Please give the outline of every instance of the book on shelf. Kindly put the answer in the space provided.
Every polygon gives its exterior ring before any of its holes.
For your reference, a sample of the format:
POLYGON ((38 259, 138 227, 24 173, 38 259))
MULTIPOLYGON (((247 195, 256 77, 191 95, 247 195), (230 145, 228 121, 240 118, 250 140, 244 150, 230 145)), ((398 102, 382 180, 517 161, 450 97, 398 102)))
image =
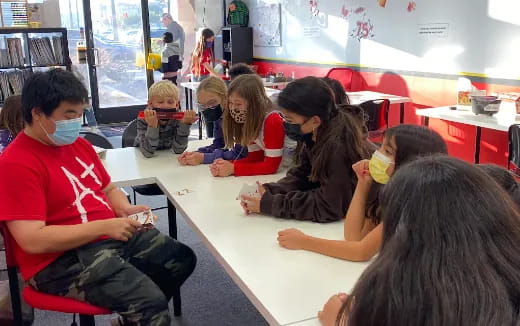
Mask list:
POLYGON ((0 49, 0 67, 20 67, 24 66, 24 58, 22 46, 22 42, 20 38, 5 38, 5 49, 0 49))
MULTIPOLYGON (((32 59, 34 65, 42 66, 49 65, 61 64, 60 60, 60 56, 56 57, 55 54, 58 49, 54 49, 52 43, 57 44, 55 43, 61 42, 61 37, 53 37, 53 41, 48 37, 44 37, 40 38, 29 38, 29 46, 32 59)), ((61 57, 63 57, 63 50, 61 46, 59 46, 61 54, 61 57)))
POLYGON ((31 73, 30 69, 17 69, 10 71, 0 71, 0 101, 4 102, 6 98, 12 95, 21 94, 24 82, 28 79, 31 73))

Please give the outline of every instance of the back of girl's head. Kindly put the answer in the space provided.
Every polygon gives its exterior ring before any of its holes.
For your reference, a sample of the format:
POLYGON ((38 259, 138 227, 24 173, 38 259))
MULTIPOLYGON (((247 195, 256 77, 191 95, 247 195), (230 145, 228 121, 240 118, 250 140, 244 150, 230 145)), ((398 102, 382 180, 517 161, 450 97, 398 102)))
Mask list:
MULTIPOLYGON (((338 152, 338 144, 349 144, 338 154, 343 155, 344 164, 348 166, 368 156, 368 147, 364 140, 362 131, 363 123, 354 112, 356 108, 352 106, 352 110, 338 110, 334 102, 333 92, 322 79, 315 77, 307 77, 291 82, 278 96, 277 100, 278 106, 286 110, 307 118, 315 116, 319 117, 321 122, 317 130, 316 142, 317 146, 312 146, 313 156, 312 169, 310 179, 314 181, 323 180, 328 177, 326 167, 332 154, 338 152)), ((354 177, 351 182, 355 182, 354 177)))
POLYGON ((271 110, 273 105, 267 96, 261 78, 255 74, 248 74, 239 76, 230 83, 228 90, 228 97, 237 96, 246 101, 247 109, 247 118, 245 123, 241 124, 236 123, 229 113, 230 106, 224 111, 223 118, 223 127, 226 146, 231 146, 236 143, 246 146, 258 136, 262 127, 265 116, 271 110))
POLYGON ((232 65, 230 69, 229 70, 229 75, 232 81, 233 80, 240 75, 249 74, 255 74, 255 73, 250 67, 250 66, 244 63, 239 63, 232 65))
POLYGON ((395 164, 396 168, 420 156, 425 156, 431 154, 447 154, 447 147, 445 142, 438 133, 426 127, 417 125, 403 124, 385 130, 384 135, 385 138, 397 147, 395 154, 395 164))
POLYGON ((24 125, 23 115, 22 108, 22 99, 21 95, 14 95, 7 97, 0 112, 0 129, 7 129, 14 137, 23 129, 24 125))
POLYGON ((491 178, 472 165, 446 155, 438 155, 418 159, 400 168, 382 191, 381 199, 383 227, 383 244, 379 255, 362 275, 339 316, 351 326, 371 325, 514 325, 519 318, 520 292, 520 257, 517 251, 520 244, 520 217, 511 199, 491 178))
POLYGON ((322 79, 330 88, 333 92, 336 105, 343 104, 350 104, 350 102, 345 90, 343 86, 338 80, 327 77, 323 77, 322 79))
POLYGON ((328 122, 336 111, 335 106, 333 93, 329 86, 322 80, 320 78, 309 76, 294 81, 290 83, 278 94, 277 101, 279 106, 287 110, 302 116, 307 117, 318 116, 324 122, 328 122))
POLYGON ((508 192, 514 202, 520 207, 520 191, 518 183, 514 177, 509 171, 504 168, 497 165, 491 164, 481 164, 476 166, 486 173, 492 178, 504 189, 508 192))
POLYGON ((199 85, 197 89, 197 94, 202 91, 212 93, 218 96, 221 100, 221 106, 223 109, 227 108, 227 88, 225 82, 219 78, 214 76, 210 76, 202 81, 199 85))

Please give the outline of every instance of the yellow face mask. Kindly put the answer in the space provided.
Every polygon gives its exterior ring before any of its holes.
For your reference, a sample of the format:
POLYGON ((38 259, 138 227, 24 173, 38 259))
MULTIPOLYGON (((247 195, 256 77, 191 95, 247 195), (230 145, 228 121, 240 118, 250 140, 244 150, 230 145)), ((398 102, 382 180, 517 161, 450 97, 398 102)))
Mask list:
POLYGON ((392 160, 380 152, 379 151, 375 151, 372 156, 371 160, 369 162, 369 171, 372 178, 377 182, 381 184, 385 184, 389 182, 390 177, 386 172, 389 166, 395 163, 392 160))

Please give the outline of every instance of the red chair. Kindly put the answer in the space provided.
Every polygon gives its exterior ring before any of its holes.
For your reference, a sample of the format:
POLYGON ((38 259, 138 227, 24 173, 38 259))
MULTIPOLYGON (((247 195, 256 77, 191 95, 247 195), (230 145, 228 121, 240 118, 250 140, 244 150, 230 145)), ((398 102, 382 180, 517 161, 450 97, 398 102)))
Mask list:
MULTIPOLYGON (((29 286, 25 286, 23 290, 23 298, 27 304, 37 309, 68 313, 79 314, 80 326, 95 326, 94 316, 112 314, 110 310, 91 305, 87 303, 69 298, 45 294, 37 291, 29 286)), ((22 322, 21 301, 19 293, 17 270, 18 268, 14 253, 14 240, 3 222, 0 227, 0 231, 4 237, 6 261, 8 271, 8 275, 12 305, 14 324, 16 326, 21 326, 22 322)))
POLYGON ((337 80, 342 84, 346 91, 351 91, 352 89, 352 81, 354 73, 353 69, 347 68, 333 68, 331 69, 330 69, 326 76, 326 77, 337 80))
POLYGON ((374 100, 366 101, 358 105, 364 110, 368 134, 368 138, 372 140, 380 140, 376 138, 379 138, 382 134, 383 130, 388 127, 388 114, 390 105, 390 101, 387 99, 376 99, 374 100))

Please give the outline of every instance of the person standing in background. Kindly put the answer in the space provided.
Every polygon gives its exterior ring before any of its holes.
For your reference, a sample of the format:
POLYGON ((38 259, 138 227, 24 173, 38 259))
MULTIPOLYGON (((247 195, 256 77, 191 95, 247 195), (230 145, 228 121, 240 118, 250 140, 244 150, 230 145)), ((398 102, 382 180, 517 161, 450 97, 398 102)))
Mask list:
POLYGON ((173 43, 177 43, 179 45, 178 50, 179 48, 179 53, 175 53, 174 55, 179 55, 180 61, 183 61, 184 51, 185 37, 185 33, 181 25, 177 22, 173 20, 172 16, 168 13, 164 13, 161 17, 161 22, 164 27, 166 27, 167 31, 172 34, 173 38, 173 43))

